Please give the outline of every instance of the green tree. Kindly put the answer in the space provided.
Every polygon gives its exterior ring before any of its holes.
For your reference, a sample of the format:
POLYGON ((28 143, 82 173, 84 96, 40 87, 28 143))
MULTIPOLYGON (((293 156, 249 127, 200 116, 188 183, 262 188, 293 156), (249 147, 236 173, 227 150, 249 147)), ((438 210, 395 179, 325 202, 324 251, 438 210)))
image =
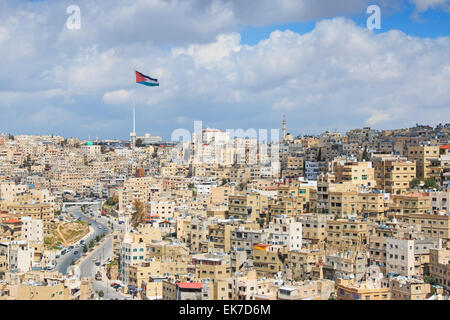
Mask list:
POLYGON ((419 186, 420 186, 420 179, 416 178, 414 178, 411 182, 411 188, 415 188, 419 186))
POLYGON ((104 297, 104 293, 101 289, 98 293, 98 295, 101 299, 102 298, 104 297))
POLYGON ((95 244, 93 238, 89 243, 89 248, 93 248, 95 244))
POLYGON ((141 138, 137 138, 135 143, 136 147, 142 147, 143 145, 143 140, 141 138))
POLYGON ((88 252, 88 248, 86 244, 83 246, 83 252, 86 253, 88 252))
POLYGON ((432 177, 428 177, 430 178, 425 179, 424 184, 424 188, 429 189, 431 189, 438 188, 437 184, 434 178, 432 177))
POLYGON ((367 146, 365 146, 362 156, 362 160, 369 161, 370 161, 370 156, 367 150, 367 146))
POLYGON ((424 276, 424 282, 427 283, 432 284, 430 285, 435 285, 436 283, 436 279, 431 276, 424 276))
POLYGON ((98 234, 95 238, 95 241, 98 242, 100 241, 100 237, 98 234))
POLYGON ((70 265, 74 265, 75 264, 75 260, 74 262, 73 258, 70 264, 70 265))

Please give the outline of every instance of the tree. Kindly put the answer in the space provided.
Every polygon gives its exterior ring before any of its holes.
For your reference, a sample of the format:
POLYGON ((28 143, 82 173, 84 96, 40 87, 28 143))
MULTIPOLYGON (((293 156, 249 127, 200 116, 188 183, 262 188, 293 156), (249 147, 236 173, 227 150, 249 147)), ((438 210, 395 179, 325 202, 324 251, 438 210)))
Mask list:
POLYGON ((411 188, 415 188, 419 186, 420 186, 420 179, 416 178, 414 178, 411 182, 411 188))
POLYGON ((100 241, 100 237, 98 234, 95 239, 96 242, 99 242, 100 241))
POLYGON ((362 156, 362 160, 366 161, 370 161, 370 156, 367 150, 367 146, 365 146, 362 156))
POLYGON ((88 248, 86 244, 83 246, 83 252, 86 253, 88 252, 88 248))
POLYGON ((75 264, 75 260, 74 262, 73 258, 70 264, 70 265, 74 265, 75 264))
POLYGON ((320 147, 318 153, 317 157, 317 161, 320 161, 318 162, 322 161, 322 150, 320 147))
POLYGON ((143 140, 141 138, 137 138, 135 143, 136 147, 142 147, 143 145, 143 140))
POLYGON ((424 276, 424 282, 427 283, 432 284, 430 285, 435 285, 436 283, 436 279, 431 276, 424 276))
POLYGON ((133 206, 134 204, 134 212, 132 213, 132 217, 131 221, 134 228, 135 227, 136 228, 139 224, 143 223, 145 215, 145 207, 143 202, 139 200, 135 200, 133 206))
POLYGON ((104 154, 106 150, 106 146, 102 145, 101 146, 101 153, 104 154))
POLYGON ((95 244, 93 239, 92 239, 89 244, 89 248, 93 248, 95 244))
POLYGON ((438 187, 436 182, 434 178, 432 177, 428 177, 430 178, 425 179, 424 184, 424 188, 427 189, 433 189, 438 187))
POLYGON ((104 297, 104 293, 101 289, 98 293, 98 295, 101 299, 102 298, 104 297))

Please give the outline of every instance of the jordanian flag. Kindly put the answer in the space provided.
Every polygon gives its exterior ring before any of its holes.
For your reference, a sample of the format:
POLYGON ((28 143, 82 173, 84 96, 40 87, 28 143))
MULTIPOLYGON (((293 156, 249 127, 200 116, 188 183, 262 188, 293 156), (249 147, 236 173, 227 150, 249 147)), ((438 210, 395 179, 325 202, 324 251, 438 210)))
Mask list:
POLYGON ((136 72, 136 83, 137 83, 148 86, 159 86, 159 84, 158 80, 147 76, 137 71, 136 72))

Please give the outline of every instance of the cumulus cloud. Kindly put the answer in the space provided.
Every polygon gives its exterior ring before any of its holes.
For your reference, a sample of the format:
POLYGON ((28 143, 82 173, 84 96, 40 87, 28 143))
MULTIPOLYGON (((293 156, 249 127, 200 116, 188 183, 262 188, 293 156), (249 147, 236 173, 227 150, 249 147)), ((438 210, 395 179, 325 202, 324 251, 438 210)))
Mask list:
POLYGON ((442 8, 447 10, 450 9, 450 1, 448 0, 411 0, 414 5, 415 3, 416 9, 416 11, 420 12, 424 12, 428 10, 429 9, 442 8))
POLYGON ((106 92, 103 97, 103 100, 105 104, 117 105, 121 105, 128 104, 132 101, 132 92, 127 90, 118 90, 110 92, 106 92))
POLYGON ((12 1, 0 6, 0 56, 2 66, 0 74, 0 111, 6 111, 1 124, 8 128, 7 118, 19 119, 13 125, 28 128, 28 123, 21 123, 19 115, 23 110, 36 115, 35 128, 47 118, 37 111, 50 112, 58 107, 62 111, 53 115, 71 115, 61 118, 61 128, 77 131, 102 128, 105 135, 126 137, 131 121, 122 121, 132 113, 124 108, 113 108, 104 105, 131 105, 130 93, 134 90, 138 116, 138 129, 147 128, 151 133, 169 136, 175 123, 185 125, 192 120, 203 120, 208 126, 222 128, 278 128, 282 114, 286 114, 289 131, 295 134, 333 128, 346 129, 367 124, 380 128, 407 126, 421 120, 435 123, 449 117, 450 88, 450 38, 424 39, 409 36, 399 31, 375 33, 344 18, 320 20, 311 33, 299 34, 289 30, 272 32, 269 37, 254 45, 243 44, 240 34, 234 29, 237 24, 259 24, 313 19, 335 14, 355 12, 367 6, 367 1, 279 1, 242 1, 226 0, 206 1, 198 0, 104 1, 94 0, 81 4, 82 30, 74 32, 65 29, 65 6, 70 2, 50 0, 14 11, 12 1), (135 85, 134 69, 159 79, 161 87, 151 88, 135 85))

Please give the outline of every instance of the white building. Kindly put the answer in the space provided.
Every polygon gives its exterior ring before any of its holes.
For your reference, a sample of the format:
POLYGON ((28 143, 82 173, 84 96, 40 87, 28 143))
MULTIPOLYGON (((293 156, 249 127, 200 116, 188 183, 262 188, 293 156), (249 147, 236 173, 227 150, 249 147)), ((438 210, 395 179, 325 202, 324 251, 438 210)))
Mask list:
POLYGON ((173 202, 167 201, 151 201, 149 202, 150 206, 150 212, 152 216, 157 216, 161 219, 163 220, 167 220, 170 218, 174 218, 175 206, 173 202))
POLYGON ((300 250, 302 245, 302 222, 296 222, 294 218, 283 215, 277 215, 269 225, 269 228, 266 230, 269 234, 269 239, 268 243, 276 245, 287 245, 289 248, 289 250, 300 250))
POLYGON ((134 241, 133 236, 128 231, 128 220, 126 217, 125 221, 125 225, 124 236, 121 242, 120 249, 120 270, 121 268, 120 279, 125 283, 123 284, 128 285, 129 275, 129 267, 133 265, 138 265, 144 262, 146 253, 145 250, 145 242, 140 242, 134 241))
POLYGON ((38 219, 33 219, 30 217, 23 217, 20 219, 22 222, 22 236, 23 236, 25 240, 30 241, 28 242, 40 243, 44 241, 44 225, 42 220, 38 219))
POLYGON ((28 241, 24 240, 16 241, 6 242, 0 243, 0 255, 6 256, 7 270, 21 272, 27 272, 31 270, 34 259, 34 249, 28 245, 28 241))
POLYGON ((414 258, 414 247, 415 245, 414 240, 400 239, 392 238, 388 238, 386 244, 386 273, 393 273, 409 277, 415 275, 414 258))

